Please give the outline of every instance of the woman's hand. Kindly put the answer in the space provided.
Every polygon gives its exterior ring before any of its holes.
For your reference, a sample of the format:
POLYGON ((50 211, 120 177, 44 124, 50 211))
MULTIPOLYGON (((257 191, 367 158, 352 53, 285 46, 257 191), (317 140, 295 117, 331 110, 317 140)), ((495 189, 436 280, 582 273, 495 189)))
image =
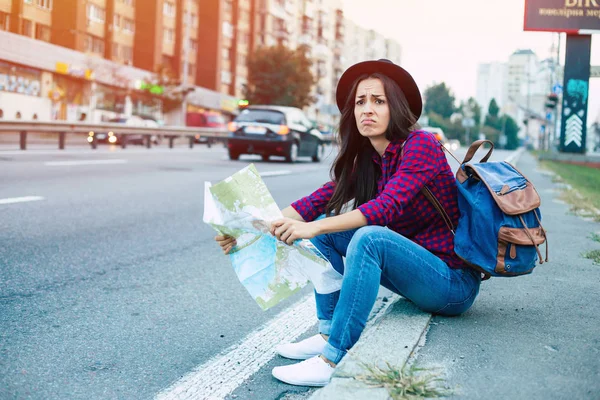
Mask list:
POLYGON ((281 218, 283 219, 276 220, 272 222, 270 232, 278 239, 289 245, 293 244, 294 241, 298 239, 310 239, 320 234, 316 224, 312 222, 307 223, 290 218, 281 218))
POLYGON ((221 248, 224 254, 227 255, 237 243, 235 238, 227 235, 219 235, 215 237, 215 239, 221 248))

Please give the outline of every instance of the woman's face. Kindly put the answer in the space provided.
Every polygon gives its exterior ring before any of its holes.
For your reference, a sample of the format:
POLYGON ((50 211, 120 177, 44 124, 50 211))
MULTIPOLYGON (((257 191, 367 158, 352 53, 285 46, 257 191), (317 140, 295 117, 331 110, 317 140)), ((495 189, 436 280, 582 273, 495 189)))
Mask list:
POLYGON ((355 100, 354 113, 358 130, 361 135, 370 139, 380 138, 384 136, 390 121, 390 113, 387 99, 385 95, 383 84, 378 78, 369 78, 360 82, 357 88, 355 100))

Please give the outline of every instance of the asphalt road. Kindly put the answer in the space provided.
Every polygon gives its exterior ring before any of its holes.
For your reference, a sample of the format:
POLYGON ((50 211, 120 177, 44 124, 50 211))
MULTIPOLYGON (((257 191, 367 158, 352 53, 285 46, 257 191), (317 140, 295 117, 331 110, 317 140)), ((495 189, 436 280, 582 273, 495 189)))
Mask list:
MULTIPOLYGON (((310 288, 271 310, 262 312, 242 287, 213 240, 214 231, 202 222, 204 181, 218 182, 253 161, 261 173, 277 171, 286 174, 264 177, 274 197, 282 208, 326 182, 331 156, 319 165, 306 160, 293 165, 279 161, 263 162, 258 158, 243 157, 240 161, 228 161, 223 147, 186 149, 101 148, 93 152, 85 147, 71 150, 0 151, 0 399, 150 399, 203 363, 234 345, 311 292, 310 288), (36 201, 10 203, 2 200, 38 196, 36 201)), ((277 398, 291 389, 277 382, 269 376, 272 361, 234 391, 235 398, 277 398)), ((495 152, 495 158, 503 158, 503 152, 495 152)))

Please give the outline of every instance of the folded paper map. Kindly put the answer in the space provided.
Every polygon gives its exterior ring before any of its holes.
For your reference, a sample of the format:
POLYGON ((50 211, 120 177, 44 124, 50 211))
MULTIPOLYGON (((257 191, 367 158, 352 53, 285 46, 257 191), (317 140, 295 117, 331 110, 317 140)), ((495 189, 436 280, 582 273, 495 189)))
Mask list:
POLYGON ((263 310, 270 308, 299 290, 311 281, 318 293, 331 293, 340 289, 343 276, 335 271, 327 259, 307 240, 297 240, 292 246, 276 239, 269 231, 271 221, 282 218, 282 214, 254 165, 250 164, 230 177, 214 185, 205 182, 204 207, 203 220, 221 234, 225 234, 236 238, 237 243, 230 253, 230 260, 240 281, 263 310))

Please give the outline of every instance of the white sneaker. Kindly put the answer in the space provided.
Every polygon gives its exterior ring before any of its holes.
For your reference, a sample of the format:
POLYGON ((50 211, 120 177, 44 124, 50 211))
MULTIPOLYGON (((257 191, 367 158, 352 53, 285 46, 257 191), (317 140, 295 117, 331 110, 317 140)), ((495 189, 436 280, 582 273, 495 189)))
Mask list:
POLYGON ((305 386, 324 386, 328 384, 335 369, 321 358, 316 356, 296 364, 285 366, 275 367, 272 371, 272 375, 279 380, 292 385, 305 386))
POLYGON ((311 337, 296 343, 289 343, 276 346, 276 352, 283 357, 290 359, 301 360, 305 360, 318 355, 322 353, 327 343, 320 333, 311 337))

